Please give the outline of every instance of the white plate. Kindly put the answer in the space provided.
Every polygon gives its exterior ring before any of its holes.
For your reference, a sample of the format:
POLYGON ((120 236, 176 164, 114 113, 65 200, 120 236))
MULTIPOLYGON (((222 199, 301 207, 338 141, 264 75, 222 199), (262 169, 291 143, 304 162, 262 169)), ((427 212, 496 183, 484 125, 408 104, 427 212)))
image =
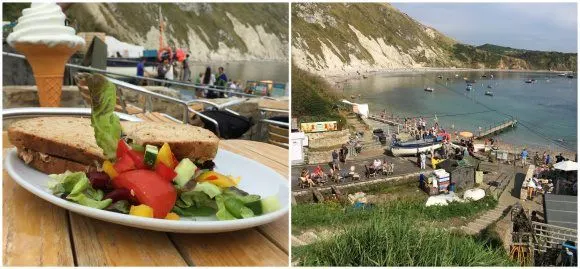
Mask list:
POLYGON ((50 179, 47 175, 27 166, 18 156, 15 148, 8 151, 4 167, 12 178, 21 186, 39 197, 51 203, 76 213, 109 222, 140 228, 166 232, 193 233, 211 233, 233 231, 262 225, 273 221, 287 213, 289 209, 289 184, 287 180, 273 170, 251 159, 220 149, 214 160, 216 164, 216 171, 226 174, 241 176, 241 181, 237 187, 251 194, 257 194, 263 197, 277 195, 281 206, 280 210, 252 218, 223 221, 218 221, 215 217, 195 218, 182 218, 178 221, 140 217, 86 207, 60 198, 52 194, 46 185, 50 179))

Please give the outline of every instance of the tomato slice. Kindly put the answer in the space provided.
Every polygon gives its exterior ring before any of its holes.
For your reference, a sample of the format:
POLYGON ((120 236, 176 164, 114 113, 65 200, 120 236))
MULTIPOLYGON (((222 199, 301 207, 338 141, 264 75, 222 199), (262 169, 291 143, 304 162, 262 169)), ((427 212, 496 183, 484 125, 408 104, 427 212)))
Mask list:
POLYGON ((122 173, 130 170, 134 170, 136 168, 134 162, 131 157, 127 154, 117 159, 117 160, 113 166, 114 170, 118 173, 122 173))
POLYGON ((170 212, 174 205, 177 197, 177 194, 175 189, 171 183, 161 178, 155 171, 140 169, 136 170, 128 171, 117 176, 113 182, 113 186, 116 188, 125 188, 133 192, 139 202, 153 208, 155 218, 164 218, 170 212))
POLYGON ((147 166, 144 161, 144 152, 140 152, 133 150, 129 150, 127 153, 133 161, 135 163, 135 167, 139 169, 146 169, 147 167, 147 166))
POLYGON ((130 147, 127 144, 123 139, 120 139, 118 142, 116 152, 116 158, 119 159, 123 156, 124 156, 130 151, 130 147))
POLYGON ((173 180, 177 175, 177 173, 172 169, 160 162, 157 165, 155 168, 155 172, 165 180, 169 182, 172 182, 173 180))

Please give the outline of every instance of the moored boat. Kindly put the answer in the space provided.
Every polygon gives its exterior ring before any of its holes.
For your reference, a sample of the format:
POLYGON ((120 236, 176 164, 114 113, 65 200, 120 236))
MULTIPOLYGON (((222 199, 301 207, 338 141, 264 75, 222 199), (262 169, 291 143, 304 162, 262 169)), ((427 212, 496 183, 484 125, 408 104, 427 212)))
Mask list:
POLYGON ((494 95, 493 92, 489 91, 487 91, 486 90, 485 95, 489 96, 493 96, 494 95))
POLYGON ((426 87, 424 90, 424 91, 429 92, 434 92, 434 89, 429 87, 426 87))
POLYGON ((443 142, 433 139, 418 140, 405 142, 398 142, 394 143, 391 147, 391 152, 393 156, 405 156, 414 155, 425 152, 430 152, 431 150, 435 150, 441 148, 443 142))
POLYGON ((471 91, 473 88, 471 84, 468 84, 466 88, 466 91, 471 91))

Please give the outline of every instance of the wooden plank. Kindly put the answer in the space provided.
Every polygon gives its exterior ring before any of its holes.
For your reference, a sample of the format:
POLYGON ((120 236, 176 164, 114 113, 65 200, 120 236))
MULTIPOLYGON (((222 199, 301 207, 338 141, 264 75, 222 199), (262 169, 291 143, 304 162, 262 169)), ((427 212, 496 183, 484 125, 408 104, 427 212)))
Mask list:
MULTIPOLYGON (((3 265, 8 266, 74 266, 74 261, 68 229, 67 211, 53 205, 37 197, 15 183, 4 169, 3 174, 3 256, 3 265)), ((11 146, 7 141, 7 134, 3 131, 3 157, 6 153, 6 147, 11 146)))
POLYGON ((75 244, 75 252, 79 266, 187 266, 187 264, 173 244, 169 239, 166 233, 134 228, 101 221, 76 214, 71 212, 70 214, 73 239, 75 244))
POLYGON ((190 259, 195 266, 288 266, 288 255, 265 237, 255 229, 247 229, 233 232, 213 234, 170 234, 170 236, 186 259, 190 259))

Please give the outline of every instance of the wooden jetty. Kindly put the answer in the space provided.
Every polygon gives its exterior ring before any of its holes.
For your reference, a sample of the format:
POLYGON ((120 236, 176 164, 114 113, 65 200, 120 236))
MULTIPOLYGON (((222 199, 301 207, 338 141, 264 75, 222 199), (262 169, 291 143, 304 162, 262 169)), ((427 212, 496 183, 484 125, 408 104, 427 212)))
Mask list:
POLYGON ((384 123, 394 126, 400 125, 398 126, 403 126, 403 124, 390 120, 374 115, 370 115, 369 114, 368 119, 384 123))
POLYGON ((498 125, 492 126, 491 126, 487 129, 478 132, 478 134, 474 136, 475 139, 482 138, 502 131, 505 129, 515 127, 517 124, 517 120, 513 119, 512 119, 499 123, 498 125))

